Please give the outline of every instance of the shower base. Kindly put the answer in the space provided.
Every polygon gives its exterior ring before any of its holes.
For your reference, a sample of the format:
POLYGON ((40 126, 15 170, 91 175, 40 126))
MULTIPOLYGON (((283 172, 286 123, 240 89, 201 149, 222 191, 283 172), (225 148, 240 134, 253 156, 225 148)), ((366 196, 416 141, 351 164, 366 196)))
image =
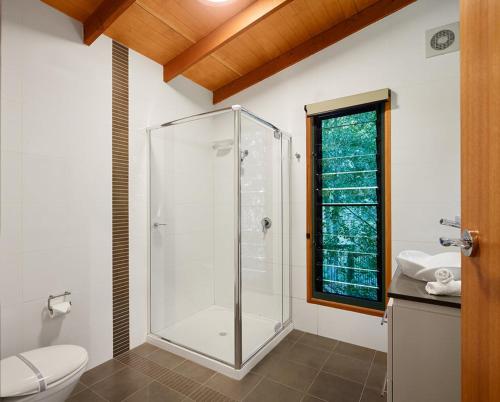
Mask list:
POLYGON ((254 366, 291 331, 293 326, 289 325, 280 332, 281 327, 280 322, 251 314, 243 314, 242 318, 243 344, 242 342, 243 362, 255 354, 239 371, 229 366, 234 363, 234 310, 214 305, 148 336, 148 341, 162 348, 177 354, 236 379, 240 379, 254 366), (264 348, 258 350, 265 344, 264 348))

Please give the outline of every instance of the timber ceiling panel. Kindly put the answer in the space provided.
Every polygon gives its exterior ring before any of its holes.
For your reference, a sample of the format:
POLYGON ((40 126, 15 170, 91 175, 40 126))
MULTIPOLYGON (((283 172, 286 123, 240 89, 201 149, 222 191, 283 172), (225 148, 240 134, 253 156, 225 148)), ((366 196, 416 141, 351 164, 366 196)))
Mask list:
POLYGON ((130 48, 135 50, 161 64, 164 64, 190 46, 193 42, 186 38, 161 20, 143 8, 139 3, 135 3, 129 8, 105 31, 106 35, 130 48))
POLYGON ((98 7, 102 0, 43 0, 44 2, 69 16, 82 22, 88 18, 97 7, 98 7))
POLYGON ((137 2, 144 8, 174 29, 185 37, 193 42, 197 41, 212 31, 224 22, 251 4, 255 0, 240 0, 232 2, 226 6, 210 7, 198 1, 138 0, 137 2))
POLYGON ((214 54, 242 75, 273 59, 290 50, 298 44, 302 43, 344 19, 342 8, 336 0, 325 1, 295 0, 272 15, 251 28, 219 49, 214 54))
POLYGON ((214 102, 220 101, 293 64, 404 7, 416 0, 233 0, 218 6, 208 5, 206 0, 41 0, 84 23, 84 43, 91 44, 102 32, 115 40, 163 65, 165 82, 181 74, 214 92, 214 102))

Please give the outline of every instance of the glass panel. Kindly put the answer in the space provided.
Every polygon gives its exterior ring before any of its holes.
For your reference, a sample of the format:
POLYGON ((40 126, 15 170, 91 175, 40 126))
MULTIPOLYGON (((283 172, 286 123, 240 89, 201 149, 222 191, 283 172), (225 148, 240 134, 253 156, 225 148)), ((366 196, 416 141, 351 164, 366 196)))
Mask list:
POLYGON ((241 169, 241 252, 242 274, 242 349, 244 362, 281 328, 283 320, 283 256, 282 233, 281 140, 275 138, 273 130, 256 122, 242 112, 240 152, 242 156, 241 169), (265 218, 271 226, 265 229, 265 218))
POLYGON ((320 140, 315 146, 316 153, 321 156, 316 165, 315 181, 316 185, 315 200, 316 227, 315 236, 315 275, 316 291, 332 295, 344 296, 378 302, 381 296, 380 269, 380 210, 379 169, 379 148, 377 118, 377 111, 375 110, 322 119, 321 124, 320 140))
POLYGON ((291 150, 291 140, 288 136, 283 136, 281 141, 282 145, 282 153, 281 157, 282 163, 282 206, 283 226, 282 230, 283 238, 282 244, 283 264, 283 321, 284 323, 291 319, 291 251, 290 247, 291 225, 291 217, 290 180, 291 178, 290 171, 292 159, 291 150))
POLYGON ((234 241, 235 237, 234 134, 233 111, 156 130, 151 133, 150 162, 151 270, 151 332, 172 342, 225 362, 234 365, 234 241))

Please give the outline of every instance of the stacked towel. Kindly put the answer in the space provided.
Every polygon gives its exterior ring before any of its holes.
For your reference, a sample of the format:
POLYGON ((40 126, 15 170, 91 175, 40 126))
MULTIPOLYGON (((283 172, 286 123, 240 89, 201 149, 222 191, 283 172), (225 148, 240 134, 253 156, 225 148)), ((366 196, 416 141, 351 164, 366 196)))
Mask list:
POLYGON ((461 281, 455 281, 453 274, 449 269, 443 268, 435 271, 436 282, 428 282, 425 289, 428 294, 437 295, 456 296, 460 296, 461 292, 461 281))

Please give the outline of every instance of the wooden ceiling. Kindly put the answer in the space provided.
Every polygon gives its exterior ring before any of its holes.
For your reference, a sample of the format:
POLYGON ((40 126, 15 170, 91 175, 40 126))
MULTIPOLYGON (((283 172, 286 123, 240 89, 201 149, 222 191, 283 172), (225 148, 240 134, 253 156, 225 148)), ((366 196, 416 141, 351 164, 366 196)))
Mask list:
POLYGON ((232 0, 216 5, 210 4, 209 0, 41 0, 84 24, 84 43, 91 45, 102 33, 164 66, 164 78, 166 82, 181 74, 213 92, 215 104, 332 44, 411 3, 416 0, 232 0))

